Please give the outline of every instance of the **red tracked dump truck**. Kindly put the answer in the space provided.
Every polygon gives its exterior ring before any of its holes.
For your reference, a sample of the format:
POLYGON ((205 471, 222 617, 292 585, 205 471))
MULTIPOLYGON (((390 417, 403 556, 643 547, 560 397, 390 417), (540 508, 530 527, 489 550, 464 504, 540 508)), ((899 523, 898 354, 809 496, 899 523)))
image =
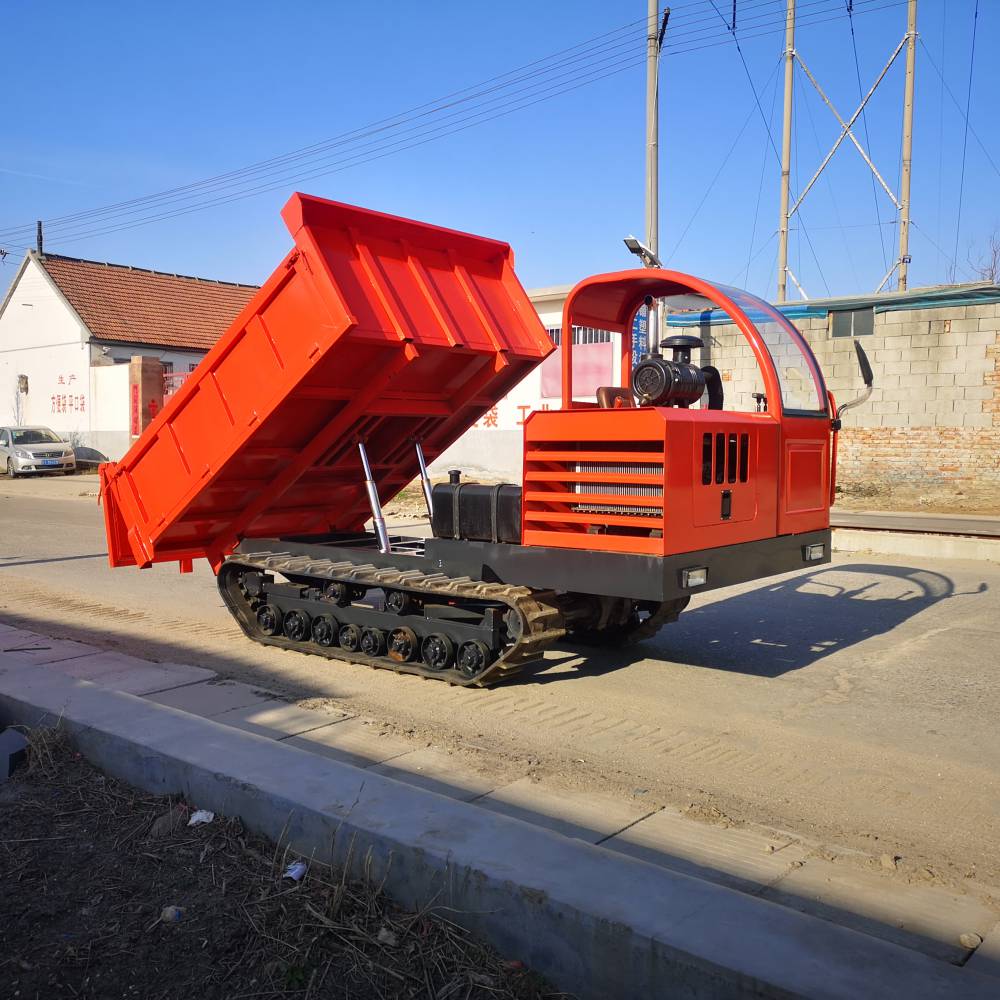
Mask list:
POLYGON ((662 269, 633 270, 590 277, 573 288, 563 310, 562 409, 532 413, 525 423, 523 488, 452 482, 431 487, 425 468, 554 349, 513 270, 509 245, 296 193, 282 211, 296 246, 121 461, 101 466, 101 486, 111 566, 177 561, 184 572, 201 556, 210 560, 224 601, 246 634, 258 642, 470 685, 488 685, 510 676, 563 636, 620 641, 647 637, 678 615, 696 593, 828 561, 838 415, 808 344, 778 311, 747 293, 662 269), (703 341, 681 332, 631 369, 633 315, 654 298, 692 295, 729 315, 757 364, 753 411, 729 410, 719 370, 690 360, 703 341), (620 385, 599 388, 594 400, 573 397, 573 326, 610 331, 620 339, 620 385), (379 506, 420 475, 434 534, 425 539, 389 535, 379 506))

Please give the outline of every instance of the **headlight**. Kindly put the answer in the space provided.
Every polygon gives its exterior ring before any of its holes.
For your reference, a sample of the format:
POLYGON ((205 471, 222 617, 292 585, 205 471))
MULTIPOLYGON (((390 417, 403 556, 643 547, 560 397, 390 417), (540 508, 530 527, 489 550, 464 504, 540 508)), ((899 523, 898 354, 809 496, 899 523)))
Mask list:
POLYGON ((25 459, 30 459, 34 457, 31 454, 24 450, 20 449, 15 449, 15 455, 20 458, 25 459))

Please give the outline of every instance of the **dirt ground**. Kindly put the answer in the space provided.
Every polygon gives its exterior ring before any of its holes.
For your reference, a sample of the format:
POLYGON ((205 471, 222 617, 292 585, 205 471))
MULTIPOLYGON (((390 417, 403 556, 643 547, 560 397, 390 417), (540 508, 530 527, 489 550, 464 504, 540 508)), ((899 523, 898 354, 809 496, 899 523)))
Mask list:
POLYGON ((987 516, 1000 516, 1000 502, 993 491, 968 487, 942 486, 931 489, 921 489, 908 484, 876 483, 842 483, 838 485, 835 510, 846 511, 858 510, 897 513, 959 514, 987 516))
POLYGON ((225 1000, 277 998, 375 1000, 487 1000, 539 1000, 563 997, 516 961, 508 961, 430 908, 416 914, 397 907, 372 885, 345 881, 340 872, 311 861, 301 882, 281 877, 295 856, 244 830, 238 820, 216 817, 211 823, 188 827, 193 805, 152 796, 103 775, 75 753, 57 732, 33 733, 31 762, 0 787, 0 991, 5 999, 44 1000, 55 997, 225 1000))

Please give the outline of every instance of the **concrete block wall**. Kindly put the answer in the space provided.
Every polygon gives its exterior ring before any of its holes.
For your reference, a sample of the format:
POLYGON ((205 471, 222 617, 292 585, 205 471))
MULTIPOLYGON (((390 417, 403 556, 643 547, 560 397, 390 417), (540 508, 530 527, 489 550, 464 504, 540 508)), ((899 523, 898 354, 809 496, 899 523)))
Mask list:
MULTIPOLYGON (((872 364, 876 387, 868 403, 848 413, 840 440, 839 481, 844 486, 909 486, 926 491, 994 492, 1000 481, 1000 304, 961 306, 947 306, 876 313, 873 334, 859 338, 872 364)), ((705 326, 699 331, 706 344, 702 364, 714 364, 722 371, 728 409, 753 410, 750 393, 763 390, 755 359, 741 334, 731 325, 705 326)), ((851 337, 831 337, 827 316, 795 320, 820 362, 828 387, 840 402, 852 398, 862 387, 851 337)))

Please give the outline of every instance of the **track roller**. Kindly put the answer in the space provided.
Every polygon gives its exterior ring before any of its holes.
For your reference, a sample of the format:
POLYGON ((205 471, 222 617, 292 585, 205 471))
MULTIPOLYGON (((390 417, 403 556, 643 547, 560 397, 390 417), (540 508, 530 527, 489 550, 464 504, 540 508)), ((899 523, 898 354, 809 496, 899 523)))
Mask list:
POLYGON ((306 640, 311 636, 311 618, 307 612, 300 610, 291 610, 284 616, 283 631, 286 637, 294 641, 299 642, 306 640))
POLYGON ((362 634, 360 627, 354 624, 345 624, 340 629, 338 635, 339 645, 346 650, 354 652, 359 650, 361 646, 362 634))
POLYGON ((257 623, 263 633, 268 636, 273 636, 281 634, 282 630, 282 612, 274 604, 265 604, 258 608, 256 615, 257 623))
POLYGON ((324 647, 331 647, 336 645, 338 640, 339 624, 332 614, 320 614, 313 619, 311 629, 313 641, 324 647))
POLYGON ((482 641, 475 640, 464 643, 459 649, 457 660, 457 668, 465 677, 473 677, 485 670, 491 659, 489 648, 482 641))
POLYGON ((388 642, 388 657, 397 662, 410 662, 417 657, 420 647, 418 640, 414 632, 408 627, 403 626, 390 631, 388 642))
POLYGON ((382 656, 386 651, 386 634, 383 630, 376 628, 366 628, 362 630, 360 649, 365 655, 373 657, 382 656))
POLYGON ((449 637, 441 633, 433 633, 424 638, 421 647, 421 653, 424 664, 430 669, 437 671, 448 669, 453 663, 455 656, 455 644, 449 637))

